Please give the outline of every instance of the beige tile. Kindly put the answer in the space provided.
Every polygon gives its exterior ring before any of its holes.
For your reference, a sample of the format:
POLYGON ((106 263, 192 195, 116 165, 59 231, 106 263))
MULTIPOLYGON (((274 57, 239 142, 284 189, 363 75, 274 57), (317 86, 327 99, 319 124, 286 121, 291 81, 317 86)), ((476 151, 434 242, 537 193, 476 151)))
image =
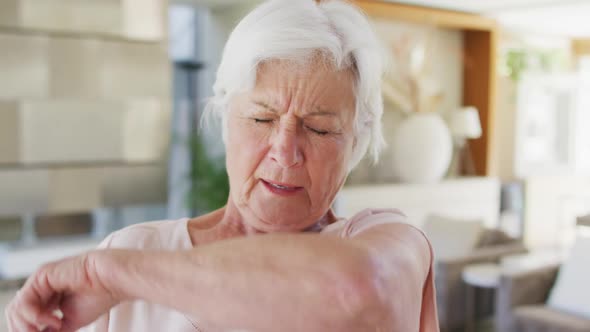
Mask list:
POLYGON ((53 101, 35 102, 31 101, 23 103, 22 110, 22 162, 27 164, 50 163, 58 163, 110 161, 122 160, 123 146, 122 142, 123 120, 123 104, 114 102, 87 102, 65 101, 53 101))
POLYGON ((19 13, 19 0, 2 0, 0 3, 0 26, 13 26, 17 25, 18 21, 19 13))
POLYGON ((0 164, 7 163, 17 163, 20 159, 20 148, 21 144, 20 135, 20 115, 18 102, 6 102, 0 101, 0 164))
POLYGON ((10 216, 19 215, 25 213, 30 213, 46 211, 48 207, 49 185, 49 172, 46 170, 18 170, 4 169, 0 168, 0 215, 5 216, 10 216))
POLYGON ((40 36, 0 33, 0 99, 35 98, 39 98, 46 97, 48 93, 48 79, 49 75, 48 64, 48 38, 40 36))
POLYGON ((163 42, 167 33, 167 11, 168 1, 164 0, 96 0, 90 1, 68 0, 1 0, 0 5, 0 26, 13 27, 38 31, 77 33, 91 35, 107 35, 126 38, 132 40, 163 42))
POLYGON ((71 213, 88 211, 101 207, 153 204, 165 203, 167 198, 167 180, 166 168, 161 165, 126 165, 122 164, 118 166, 98 167, 70 167, 66 166, 58 170, 52 169, 31 169, 9 170, 0 168, 0 216, 12 216, 27 213, 48 214, 71 213))
POLYGON ((101 0, 87 1, 65 0, 19 0, 21 9, 20 14, 20 24, 22 27, 40 30, 73 32, 84 33, 104 33, 118 35, 122 35, 123 18, 121 0, 101 0))
POLYGON ((123 143, 124 157, 126 161, 141 162, 148 162, 165 159, 170 136, 170 116, 169 105, 164 102, 156 100, 136 100, 127 103, 124 121, 123 143))
POLYGON ((60 213, 65 213, 82 212, 101 206, 101 170, 98 168, 65 168, 63 169, 52 169, 49 173, 49 185, 48 208, 51 211, 60 211, 60 213))
POLYGON ((101 42, 99 40, 70 38, 52 38, 49 43, 50 85, 51 98, 97 98, 100 94, 100 83, 99 79, 102 66, 101 42))
POLYGON ((0 102, 0 164, 24 164, 28 165, 106 162, 136 162, 147 163, 166 159, 170 133, 169 121, 170 113, 168 102, 156 100, 137 100, 126 102, 109 102, 62 100, 47 101, 0 102))
POLYGON ((93 39, 58 37, 49 37, 25 34, 14 34, 0 33, 0 99, 53 98, 98 98, 110 100, 125 99, 137 97, 146 97, 169 98, 171 94, 171 65, 164 45, 153 43, 139 43, 93 39))
POLYGON ((100 70, 101 78, 101 89, 103 98, 135 98, 154 97, 164 99, 170 98, 171 92, 171 65, 165 47, 159 44, 137 43, 127 43, 106 41, 101 44, 101 52, 104 62, 100 70))
MULTIPOLYGON (((19 25, 26 28, 54 31, 61 31, 94 34, 106 34, 146 41, 163 41, 166 33, 166 23, 167 1, 161 0, 103 0, 87 1, 65 0, 18 0, 20 6, 19 25)), ((15 3, 17 0, 8 0, 15 3)))
POLYGON ((108 167, 103 169, 102 184, 102 201, 105 206, 118 206, 122 204, 133 205, 157 203, 162 203, 167 201, 167 171, 165 165, 143 165, 141 166, 130 166, 108 167))
POLYGON ((168 1, 164 0, 122 0, 123 10, 124 32, 127 37, 136 39, 156 41, 163 41, 166 34, 166 18, 168 1))
POLYGON ((52 38, 50 44, 50 85, 52 97, 83 98, 97 98, 109 100, 117 100, 148 97, 169 98, 170 94, 170 62, 163 46, 159 44, 137 43, 92 39, 52 38))
POLYGON ((67 26, 71 19, 71 10, 65 1, 44 0, 39 1, 19 0, 21 11, 19 17, 19 25, 24 27, 45 30, 60 30, 67 26))

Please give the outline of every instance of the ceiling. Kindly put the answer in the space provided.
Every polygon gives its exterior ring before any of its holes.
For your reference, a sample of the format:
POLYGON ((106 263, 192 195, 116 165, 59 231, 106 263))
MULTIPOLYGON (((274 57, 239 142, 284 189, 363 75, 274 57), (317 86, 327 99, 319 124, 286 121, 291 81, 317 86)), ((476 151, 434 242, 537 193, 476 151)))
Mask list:
MULTIPOLYGON (((590 0, 386 0, 392 2, 403 3, 438 8, 476 13, 492 17, 499 21, 502 25, 513 29, 556 36, 576 38, 590 38, 590 0)), ((249 2, 254 2, 254 0, 172 0, 177 3, 189 3, 207 6, 216 7, 249 2)))
MULTIPOLYGON (((251 3, 256 2, 256 0, 171 0, 172 3, 185 4, 189 4, 208 7, 222 7, 246 3, 251 3)), ((262 0, 257 1, 262 2, 262 0)))
POLYGON ((520 30, 535 32, 550 35, 586 39, 590 38, 590 0, 583 3, 573 4, 564 4, 557 6, 553 6, 534 8, 526 10, 524 9, 502 12, 492 15, 495 18, 504 26, 520 30))
POLYGON ((566 4, 579 4, 588 3, 588 0, 386 0, 390 2, 404 3, 417 5, 431 7, 455 10, 476 13, 481 13, 485 14, 503 11, 547 7, 566 4))
POLYGON ((463 11, 481 14, 495 18, 504 26, 516 30, 560 37, 579 38, 590 38, 590 0, 584 0, 458 0, 398 0, 390 2, 406 3, 431 7, 463 11))

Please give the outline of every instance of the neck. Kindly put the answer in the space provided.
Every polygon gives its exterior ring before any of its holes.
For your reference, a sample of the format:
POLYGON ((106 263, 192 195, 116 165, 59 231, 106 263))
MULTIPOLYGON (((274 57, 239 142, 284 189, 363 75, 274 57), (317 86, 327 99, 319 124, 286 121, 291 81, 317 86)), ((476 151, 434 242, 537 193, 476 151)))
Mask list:
MULTIPOLYGON (((241 213, 233 201, 230 196, 226 205, 221 209, 223 212, 221 218, 219 222, 219 226, 223 228, 228 228, 236 230, 239 234, 243 236, 266 233, 262 231, 255 228, 249 225, 255 224, 252 222, 248 222, 248 217, 241 213)), ((253 215, 249 218, 255 218, 253 215)))
MULTIPOLYGON (((273 232, 268 230, 258 229, 251 225, 261 225, 260 221, 257 216, 247 210, 243 213, 236 205, 230 197, 226 205, 223 209, 222 207, 223 212, 218 225, 224 228, 227 227, 240 231, 241 235, 247 235, 273 232)), ((307 232, 320 231, 323 227, 336 221, 337 219, 331 209, 330 209, 325 213, 312 224, 304 229, 293 231, 307 232)))
MULTIPOLYGON (((247 221, 247 216, 243 215, 230 198, 225 206, 206 215, 192 219, 189 223, 189 233, 193 245, 211 243, 219 240, 237 237, 268 233, 250 226, 257 223, 247 221)), ((315 223, 299 232, 319 232, 326 226, 338 220, 331 209, 330 209, 315 223)))

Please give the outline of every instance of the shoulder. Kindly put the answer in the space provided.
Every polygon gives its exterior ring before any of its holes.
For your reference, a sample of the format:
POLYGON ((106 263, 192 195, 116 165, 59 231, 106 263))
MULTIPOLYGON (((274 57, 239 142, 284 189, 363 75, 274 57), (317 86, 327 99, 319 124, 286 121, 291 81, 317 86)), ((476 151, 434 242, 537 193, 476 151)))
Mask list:
POLYGON ((397 209, 365 209, 355 214, 351 219, 342 219, 337 222, 326 227, 325 233, 337 234, 341 237, 348 238, 361 244, 366 247, 372 248, 381 255, 390 256, 399 258, 404 257, 407 262, 412 264, 419 262, 420 271, 423 272, 423 268, 428 268, 432 262, 433 257, 432 248, 428 239, 423 231, 411 224, 406 215, 397 209), (399 255, 399 252, 406 252, 406 255, 399 255))
POLYGON ((352 237, 376 226, 387 224, 407 224, 407 217, 399 209, 364 209, 357 213, 351 219, 341 219, 335 223, 330 225, 325 228, 325 233, 339 233, 340 236, 345 237, 352 237))
POLYGON ((161 249, 166 250, 183 249, 191 244, 187 229, 187 218, 175 220, 166 220, 147 222, 132 225, 114 232, 107 236, 99 246, 102 249, 110 248, 129 249, 161 249))
POLYGON ((430 243, 424 232, 410 223, 407 218, 401 211, 394 209, 367 209, 358 213, 350 219, 344 231, 351 240, 364 247, 369 248, 376 262, 382 262, 386 261, 407 272, 407 274, 425 282, 431 270, 434 257, 430 243))

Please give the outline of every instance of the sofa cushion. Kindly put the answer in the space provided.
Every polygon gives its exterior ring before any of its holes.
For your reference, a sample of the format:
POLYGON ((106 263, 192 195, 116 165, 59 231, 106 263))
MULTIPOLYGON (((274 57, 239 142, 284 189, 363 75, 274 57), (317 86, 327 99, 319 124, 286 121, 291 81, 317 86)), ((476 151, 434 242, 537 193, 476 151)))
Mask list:
POLYGON ((554 287, 551 292, 547 303, 549 307, 582 317, 590 320, 590 259, 588 255, 590 252, 590 237, 580 236, 577 240, 568 257, 561 267, 554 287))
POLYGON ((467 256, 472 253, 479 241, 483 228, 483 222, 479 220, 462 220, 432 215, 426 218, 423 228, 431 243, 434 252, 435 260, 442 260, 467 256))
POLYGON ((476 246, 478 248, 482 248, 497 245, 511 244, 517 242, 517 239, 511 237, 501 230, 495 229, 490 229, 486 228, 486 229, 482 231, 480 238, 476 246))
POLYGON ((514 310, 514 317, 517 329, 517 331, 533 331, 556 332, 590 332, 590 320, 589 320, 550 308, 544 305, 536 305, 532 306, 525 306, 519 307, 514 310))

